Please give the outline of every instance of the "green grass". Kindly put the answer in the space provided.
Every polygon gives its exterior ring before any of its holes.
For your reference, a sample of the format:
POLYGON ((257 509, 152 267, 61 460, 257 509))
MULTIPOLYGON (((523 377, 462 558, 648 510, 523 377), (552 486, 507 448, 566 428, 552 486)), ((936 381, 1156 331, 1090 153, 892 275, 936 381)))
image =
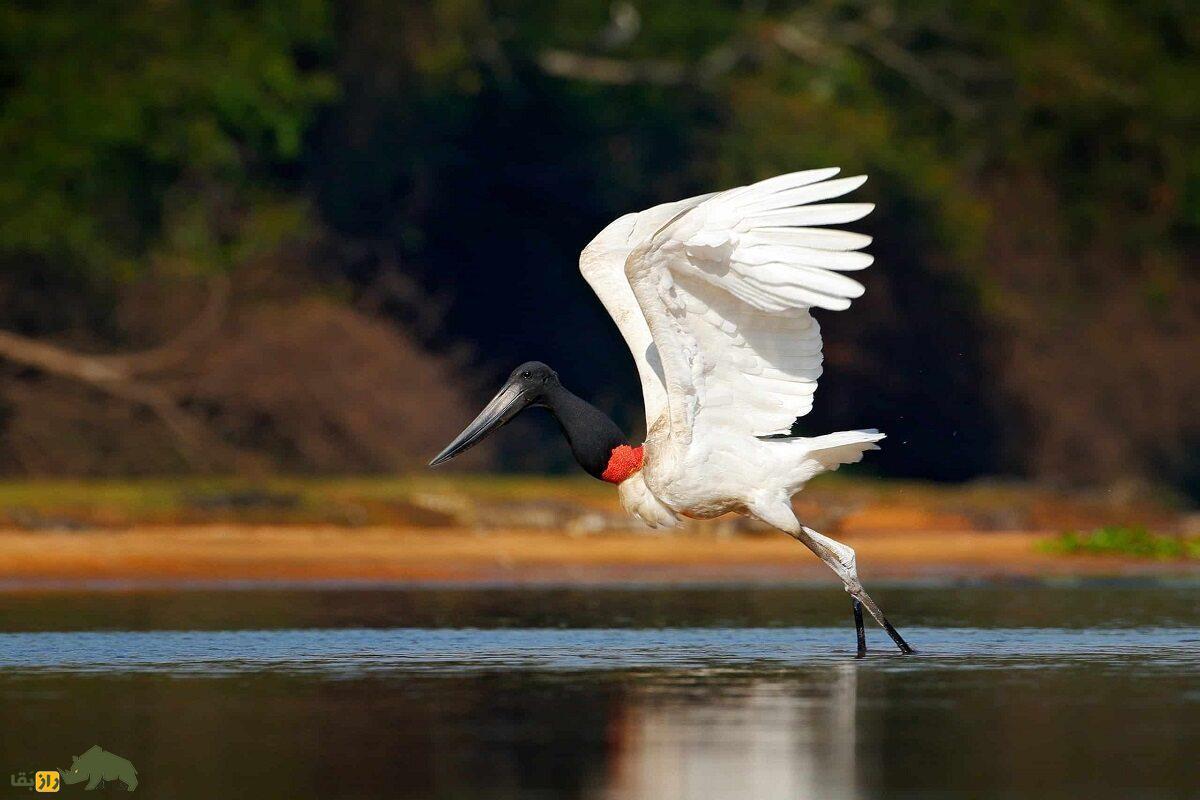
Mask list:
MULTIPOLYGON (((0 481, 0 524, 32 529, 118 527, 145 524, 241 523, 260 524, 411 525, 423 528, 473 524, 496 508, 528 503, 570 505, 619 513, 615 488, 579 473, 568 476, 514 475, 419 471, 407 475, 338 477, 196 477, 88 480, 40 479, 0 481)), ((1167 525, 1175 512, 1149 503, 1122 507, 1119 514, 1103 502, 1060 495, 1030 484, 985 482, 961 485, 941 485, 838 473, 816 479, 801 499, 820 508, 840 509, 841 514, 874 505, 888 505, 961 515, 973 524, 1003 528, 1074 527, 1086 529, 1094 525, 1146 521, 1167 525)), ((1107 527, 1091 535, 1069 534, 1051 544, 1057 552, 1130 552, 1141 539, 1125 535, 1125 544, 1104 544, 1113 538, 1102 532, 1134 530, 1107 527)), ((1179 557, 1172 549, 1186 546, 1165 536, 1166 543, 1148 548, 1166 559, 1179 557)))
POLYGON ((572 501, 587 504, 611 500, 611 487, 583 476, 566 478, 530 476, 447 474, 437 475, 360 477, 164 478, 121 480, 40 480, 0 482, 0 524, 11 523, 26 527, 90 526, 204 522, 374 524, 418 522, 438 524, 422 507, 451 508, 472 503, 542 500, 572 501))
POLYGON ((1087 533, 1072 531, 1062 533, 1058 538, 1042 544, 1042 549, 1048 552, 1068 554, 1100 554, 1121 555, 1161 560, 1200 559, 1200 539, 1152 533, 1141 527, 1106 526, 1087 533))

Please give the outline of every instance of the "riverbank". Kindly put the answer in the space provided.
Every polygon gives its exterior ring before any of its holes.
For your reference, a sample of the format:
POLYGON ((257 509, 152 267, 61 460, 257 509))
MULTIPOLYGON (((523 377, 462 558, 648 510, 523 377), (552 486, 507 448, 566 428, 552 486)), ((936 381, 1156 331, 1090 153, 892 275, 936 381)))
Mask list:
MULTIPOLYGON (((501 584, 786 581, 833 581, 829 570, 795 541, 748 519, 732 516, 671 531, 648 531, 622 511, 612 487, 588 479, 446 474, 432 477, 322 479, 81 481, 15 482, 0 484, 0 583, 9 586, 42 585, 267 582, 497 583, 501 584)), ((1042 545, 1069 530, 1088 531, 1107 525, 1128 525, 1176 535, 1193 535, 1197 519, 1159 500, 1102 493, 1069 495, 1027 485, 992 483, 946 486, 835 476, 819 478, 795 500, 798 515, 809 525, 856 548, 862 580, 946 578, 979 579, 1086 575, 1197 574, 1200 559, 1168 560, 1052 552, 1042 545)))
MULTIPOLYGON (((775 533, 727 535, 706 532, 570 534, 524 529, 471 530, 382 527, 205 525, 145 527, 118 531, 28 531, 0 528, 0 583, 9 587, 88 584, 289 583, 361 582, 411 584, 483 584, 761 582, 834 580, 827 568, 795 541, 775 533)), ((896 533, 859 531, 841 537, 856 550, 863 581, 902 579, 1004 579, 1067 576, 1200 575, 1200 564, 1195 561, 1160 561, 1111 556, 1074 556, 1043 552, 1038 543, 1054 538, 1051 532, 1011 531, 987 532, 930 530, 896 533)))

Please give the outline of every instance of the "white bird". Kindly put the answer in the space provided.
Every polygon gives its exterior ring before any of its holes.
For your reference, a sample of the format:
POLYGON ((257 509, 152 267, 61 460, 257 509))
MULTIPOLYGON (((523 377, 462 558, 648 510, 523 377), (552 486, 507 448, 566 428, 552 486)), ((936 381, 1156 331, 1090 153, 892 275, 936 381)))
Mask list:
POLYGON ((520 365, 482 413, 430 464, 435 466, 456 456, 530 406, 547 407, 558 420, 577 460, 593 476, 617 484, 622 508, 652 527, 675 526, 682 517, 706 519, 732 512, 751 516, 798 539, 835 571, 851 595, 860 657, 865 651, 863 605, 905 653, 913 652, 860 584, 854 550, 800 523, 790 501, 813 476, 859 460, 885 436, 872 428, 811 437, 791 436, 793 422, 810 411, 822 365, 820 329, 810 309, 844 310, 864 287, 844 273, 866 268, 874 259, 859 251, 872 241, 866 235, 822 227, 858 221, 874 208, 870 203, 825 203, 863 185, 866 176, 836 179, 837 167, 790 173, 746 186, 666 204, 621 217, 604 229, 581 253, 580 270, 613 319, 634 356, 642 387, 647 427, 646 441, 635 448, 605 414, 562 387, 555 372, 540 361, 520 365))

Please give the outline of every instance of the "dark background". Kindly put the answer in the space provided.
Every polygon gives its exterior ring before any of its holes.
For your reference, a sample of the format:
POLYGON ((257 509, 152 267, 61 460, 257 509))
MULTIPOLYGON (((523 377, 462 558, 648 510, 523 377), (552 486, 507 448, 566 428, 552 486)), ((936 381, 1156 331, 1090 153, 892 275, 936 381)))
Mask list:
MULTIPOLYGON (((846 313, 822 314, 827 368, 806 433, 878 425, 890 438, 868 467, 886 475, 955 481, 999 474, 1076 487, 1157 487, 1200 497, 1198 234, 1200 227, 1199 23, 1185 2, 1060 2, 564 3, 480 2, 168 2, 9 2, 0 7, 0 331, 0 472, 12 475, 113 475, 191 472, 366 472, 416 469, 467 421, 511 366, 534 357, 552 364, 568 384, 638 435, 643 425, 634 367, 613 326, 576 271, 579 249, 621 212, 798 169, 834 165, 872 179, 857 195, 879 206, 857 229, 876 237, 865 297, 846 313)), ((566 470, 570 458, 545 420, 531 419, 472 457, 475 467, 566 470)))

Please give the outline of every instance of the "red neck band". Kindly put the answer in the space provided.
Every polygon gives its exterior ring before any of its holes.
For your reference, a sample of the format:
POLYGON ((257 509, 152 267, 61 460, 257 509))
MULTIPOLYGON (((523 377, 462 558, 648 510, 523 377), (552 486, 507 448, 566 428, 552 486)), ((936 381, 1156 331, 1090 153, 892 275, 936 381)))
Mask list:
POLYGON ((628 445, 620 445, 612 449, 608 463, 600 478, 604 481, 615 484, 620 484, 642 468, 643 460, 643 446, 632 447, 628 445))

